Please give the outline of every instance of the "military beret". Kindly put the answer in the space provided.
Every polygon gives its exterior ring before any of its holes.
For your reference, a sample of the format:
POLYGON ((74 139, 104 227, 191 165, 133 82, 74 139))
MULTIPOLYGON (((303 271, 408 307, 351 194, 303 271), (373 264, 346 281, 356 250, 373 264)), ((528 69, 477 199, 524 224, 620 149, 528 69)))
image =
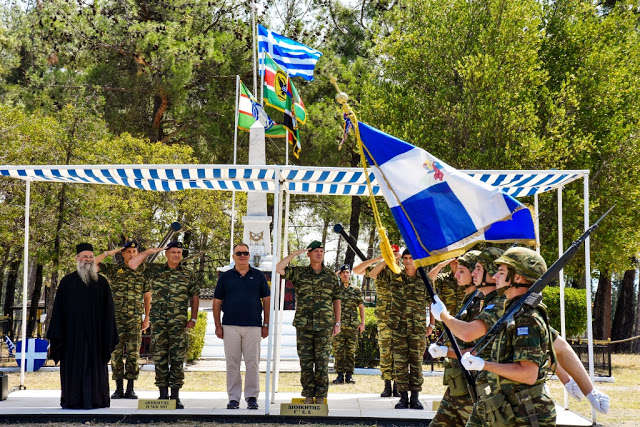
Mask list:
POLYGON ((400 250, 399 246, 397 245, 393 245, 392 243, 391 247, 393 252, 399 252, 400 250))
POLYGON ((314 240, 307 246, 307 249, 314 250, 314 249, 323 248, 324 250, 324 245, 320 241, 314 240))
POLYGON ((89 251, 93 252, 94 251, 93 246, 89 243, 81 243, 76 246, 76 254, 78 254, 81 252, 85 251, 89 251))
POLYGON ((351 269, 349 265, 350 264, 343 264, 339 269, 339 271, 340 273, 347 270, 350 271, 351 271, 351 269))
POLYGON ((166 245, 167 250, 173 248, 183 248, 183 243, 178 241, 173 241, 166 245))
POLYGON ((127 241, 123 246, 124 249, 131 248, 135 248, 137 249, 139 245, 138 245, 137 241, 133 240, 129 240, 131 241, 127 241))

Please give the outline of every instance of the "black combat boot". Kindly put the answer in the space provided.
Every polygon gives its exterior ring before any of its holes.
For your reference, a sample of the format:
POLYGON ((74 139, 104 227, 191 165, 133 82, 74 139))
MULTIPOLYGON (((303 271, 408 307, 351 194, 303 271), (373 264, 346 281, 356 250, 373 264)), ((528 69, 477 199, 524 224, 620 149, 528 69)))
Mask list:
POLYGON ((400 395, 397 388, 397 382, 394 381, 393 385, 392 394, 393 397, 400 397, 400 395))
POLYGON ((355 384, 355 382, 352 377, 352 373, 351 372, 347 372, 345 378, 345 383, 350 384, 355 384))
POLYGON ((127 387, 126 391, 124 395, 124 398, 129 399, 138 399, 138 397, 135 393, 134 390, 134 380, 128 380, 127 387))
POLYGON ((123 380, 116 380, 116 389, 112 395, 111 394, 111 399, 119 399, 123 398, 124 394, 123 385, 123 380))
POLYGON ((179 398, 179 389, 181 388, 176 387, 172 387, 171 390, 171 394, 170 399, 175 400, 176 400, 176 409, 184 409, 184 405, 181 402, 179 398))
POLYGON ((392 395, 391 381, 389 380, 384 380, 384 389, 382 393, 379 395, 382 397, 391 397, 392 395))
POLYGON ((402 392, 400 392, 400 398, 399 402, 395 405, 395 409, 409 409, 408 392, 406 391, 402 392))
POLYGON ((410 409, 414 409, 423 410, 423 406, 419 400, 419 392, 417 391, 411 391, 411 393, 409 405, 410 409))
POLYGON ((344 378, 344 374, 339 372, 337 377, 333 382, 333 384, 343 384, 345 382, 344 378))
POLYGON ((159 390, 160 394, 158 399, 162 399, 165 400, 169 399, 168 387, 160 387, 159 390))

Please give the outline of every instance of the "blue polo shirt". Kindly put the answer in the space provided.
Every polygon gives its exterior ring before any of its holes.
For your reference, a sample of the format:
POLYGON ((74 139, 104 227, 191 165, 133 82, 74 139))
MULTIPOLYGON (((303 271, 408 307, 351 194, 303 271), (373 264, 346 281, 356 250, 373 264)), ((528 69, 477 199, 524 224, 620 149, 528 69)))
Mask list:
POLYGON ((262 326, 262 303, 261 299, 270 296, 270 289, 264 275, 260 270, 250 267, 249 271, 243 276, 234 268, 221 274, 218 280, 214 293, 214 298, 222 300, 222 310, 223 314, 222 321, 222 325, 245 326, 262 326))

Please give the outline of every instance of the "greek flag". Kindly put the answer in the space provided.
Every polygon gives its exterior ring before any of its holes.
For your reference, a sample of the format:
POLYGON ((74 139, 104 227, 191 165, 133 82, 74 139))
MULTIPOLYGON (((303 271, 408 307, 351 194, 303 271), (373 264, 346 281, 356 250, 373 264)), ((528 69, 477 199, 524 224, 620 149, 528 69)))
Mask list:
MULTIPOLYGON (((299 76, 307 80, 313 80, 313 72, 316 64, 322 53, 307 46, 285 37, 258 24, 258 48, 259 52, 265 51, 272 57, 274 61, 287 71, 290 77, 299 76)), ((260 62, 261 75, 263 72, 263 60, 261 57, 260 62)))
POLYGON ((419 267, 460 255, 480 241, 495 242, 518 242, 532 245, 536 243, 532 215, 528 208, 496 187, 474 179, 450 166, 423 150, 360 122, 359 131, 367 159, 408 248, 419 267))
POLYGON ((10 357, 14 357, 15 352, 16 348, 14 344, 11 340, 6 334, 5 336, 5 341, 9 354, 10 357))

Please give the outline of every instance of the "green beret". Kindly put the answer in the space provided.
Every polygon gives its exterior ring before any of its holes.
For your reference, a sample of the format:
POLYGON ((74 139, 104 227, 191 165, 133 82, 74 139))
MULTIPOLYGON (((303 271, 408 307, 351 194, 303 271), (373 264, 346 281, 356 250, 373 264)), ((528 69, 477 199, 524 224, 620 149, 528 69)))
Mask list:
POLYGON ((312 250, 320 248, 324 249, 324 246, 322 242, 315 240, 314 239, 307 247, 307 249, 312 250))

